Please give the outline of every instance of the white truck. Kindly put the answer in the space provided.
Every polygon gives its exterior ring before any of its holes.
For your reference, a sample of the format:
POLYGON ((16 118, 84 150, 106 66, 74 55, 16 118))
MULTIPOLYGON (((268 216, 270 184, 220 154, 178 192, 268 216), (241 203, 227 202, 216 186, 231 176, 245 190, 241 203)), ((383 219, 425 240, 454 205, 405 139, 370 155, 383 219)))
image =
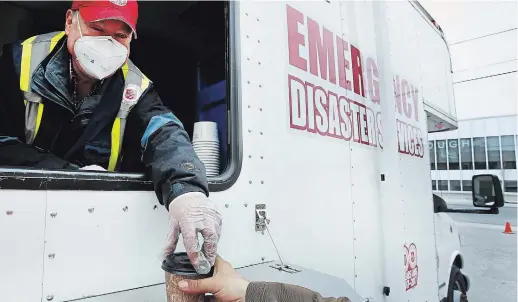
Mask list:
MULTIPOLYGON (((459 301, 470 285, 468 279, 461 271, 464 265, 458 233, 443 200, 431 193, 427 132, 452 130, 457 127, 449 51, 442 33, 417 1, 312 1, 288 2, 194 2, 140 2, 139 39, 132 43, 131 59, 154 82, 165 104, 173 108, 191 134, 194 121, 216 121, 219 129, 221 174, 209 178, 212 200, 218 204, 224 219, 218 253, 251 280, 281 281, 302 285, 328 296, 347 295, 351 301, 459 301)), ((5 167, 0 170, 0 300, 8 302, 47 301, 115 302, 166 301, 161 253, 168 228, 166 209, 159 203, 148 178, 140 171, 128 173, 52 171, 5 167)), ((67 1, 0 2, 0 43, 62 29, 67 1)), ((495 214, 503 203, 500 185, 491 174, 474 177, 473 194, 485 195, 486 201, 475 205, 491 208, 485 212, 495 214)))

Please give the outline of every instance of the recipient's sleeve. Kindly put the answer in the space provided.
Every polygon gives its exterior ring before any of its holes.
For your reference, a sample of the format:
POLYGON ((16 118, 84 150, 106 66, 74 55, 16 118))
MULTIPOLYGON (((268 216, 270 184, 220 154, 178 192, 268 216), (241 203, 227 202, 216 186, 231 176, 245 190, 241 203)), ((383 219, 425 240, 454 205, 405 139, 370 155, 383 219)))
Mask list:
POLYGON ((247 302, 270 302, 274 301, 279 302, 351 302, 348 298, 344 297, 332 298, 331 297, 325 298, 318 293, 303 287, 288 284, 267 282, 252 282, 248 285, 245 300, 247 302))

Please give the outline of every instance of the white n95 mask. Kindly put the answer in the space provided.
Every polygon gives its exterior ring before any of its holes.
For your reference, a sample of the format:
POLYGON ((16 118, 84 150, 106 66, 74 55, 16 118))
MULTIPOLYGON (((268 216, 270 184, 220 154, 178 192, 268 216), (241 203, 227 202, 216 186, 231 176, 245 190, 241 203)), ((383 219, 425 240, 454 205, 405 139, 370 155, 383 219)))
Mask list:
POLYGON ((74 48, 75 54, 78 62, 84 71, 90 76, 99 80, 103 79, 111 75, 125 63, 128 51, 127 48, 111 37, 107 36, 85 36, 79 38, 75 43, 74 48))
POLYGON ((79 24, 79 19, 76 19, 81 37, 75 42, 74 51, 78 62, 84 71, 90 76, 99 80, 101 80, 111 75, 125 63, 128 53, 128 49, 110 36, 83 36, 79 24))

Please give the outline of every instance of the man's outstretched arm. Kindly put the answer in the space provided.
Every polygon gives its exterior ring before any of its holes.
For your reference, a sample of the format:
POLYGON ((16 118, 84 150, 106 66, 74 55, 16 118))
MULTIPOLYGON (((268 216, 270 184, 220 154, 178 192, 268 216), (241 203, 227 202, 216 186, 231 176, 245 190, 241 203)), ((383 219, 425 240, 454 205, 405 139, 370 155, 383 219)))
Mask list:
POLYGON ((182 123, 178 119, 168 108, 163 105, 158 95, 151 84, 131 113, 134 117, 128 122, 139 125, 140 146, 142 151, 142 160, 154 185, 155 192, 160 202, 169 210, 171 222, 169 242, 165 250, 166 255, 175 251, 180 232, 183 237, 183 241, 191 262, 199 273, 206 273, 215 262, 217 246, 219 240, 222 221, 221 216, 216 207, 208 198, 209 193, 205 167, 196 154, 182 123), (204 238, 203 248, 198 244, 197 235, 198 230, 204 238))

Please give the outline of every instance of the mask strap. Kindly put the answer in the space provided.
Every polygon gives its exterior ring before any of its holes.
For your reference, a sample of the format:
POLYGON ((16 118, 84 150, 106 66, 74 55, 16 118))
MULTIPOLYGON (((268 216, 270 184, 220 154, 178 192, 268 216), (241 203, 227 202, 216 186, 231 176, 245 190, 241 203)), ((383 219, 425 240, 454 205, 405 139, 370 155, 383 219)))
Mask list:
POLYGON ((81 38, 83 37, 82 34, 80 23, 79 16, 80 16, 79 11, 78 9, 76 12, 76 17, 78 29, 80 34, 81 38))

